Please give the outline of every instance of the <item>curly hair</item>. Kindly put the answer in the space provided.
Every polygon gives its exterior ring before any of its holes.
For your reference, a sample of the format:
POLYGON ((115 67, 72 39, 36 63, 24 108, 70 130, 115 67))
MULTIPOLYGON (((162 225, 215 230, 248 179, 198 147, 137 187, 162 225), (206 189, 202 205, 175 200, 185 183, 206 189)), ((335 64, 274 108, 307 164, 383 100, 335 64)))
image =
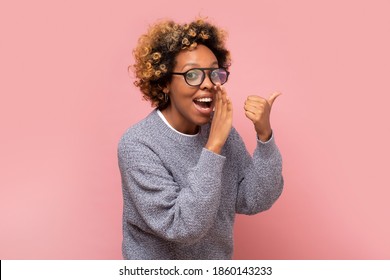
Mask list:
POLYGON ((188 24, 178 24, 171 20, 160 21, 149 27, 148 32, 140 37, 137 46, 133 52, 135 58, 135 62, 133 68, 136 78, 134 85, 140 88, 145 100, 150 100, 153 106, 162 109, 166 108, 170 103, 165 98, 163 90, 170 81, 172 76, 172 72, 175 65, 175 59, 178 53, 183 50, 192 50, 199 44, 205 45, 213 52, 217 59, 219 66, 228 69, 231 63, 230 52, 225 48, 226 35, 225 31, 208 22, 203 19, 198 19, 188 24))

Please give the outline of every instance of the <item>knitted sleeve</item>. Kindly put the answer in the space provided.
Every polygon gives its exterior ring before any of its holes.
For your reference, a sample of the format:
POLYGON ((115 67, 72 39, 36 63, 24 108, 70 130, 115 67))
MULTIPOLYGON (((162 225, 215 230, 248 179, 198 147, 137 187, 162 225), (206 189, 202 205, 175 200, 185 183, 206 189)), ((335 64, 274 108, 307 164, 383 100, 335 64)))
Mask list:
POLYGON ((239 183, 236 204, 236 212, 242 214, 255 214, 269 209, 279 197, 282 192, 284 183, 282 173, 282 158, 275 141, 273 134, 271 139, 265 143, 258 140, 257 145, 252 158, 248 153, 240 136, 236 145, 237 149, 237 157, 240 157, 239 176, 239 183))
POLYGON ((135 210, 131 212, 131 222, 144 231, 169 241, 190 244, 195 242, 205 235, 213 224, 218 210, 221 193, 221 176, 225 157, 212 153, 206 149, 202 150, 198 163, 189 171, 186 184, 180 185, 176 182, 161 160, 149 147, 139 145, 128 148, 119 146, 118 155, 124 190, 128 193, 135 210))

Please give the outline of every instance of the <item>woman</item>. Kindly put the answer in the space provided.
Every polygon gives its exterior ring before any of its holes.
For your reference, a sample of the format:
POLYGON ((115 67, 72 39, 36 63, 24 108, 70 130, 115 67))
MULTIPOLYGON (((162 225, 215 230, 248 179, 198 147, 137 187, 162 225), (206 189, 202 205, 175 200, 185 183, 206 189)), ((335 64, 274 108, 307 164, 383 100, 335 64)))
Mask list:
POLYGON ((269 119, 271 107, 278 94, 274 94, 267 100, 257 96, 249 96, 245 103, 245 114, 253 122, 258 138, 257 146, 251 158, 240 136, 232 126, 232 104, 223 85, 229 79, 230 53, 225 47, 225 32, 205 20, 197 20, 188 24, 181 25, 171 21, 157 22, 143 35, 134 51, 135 59, 134 70, 137 78, 135 85, 139 87, 145 98, 157 108, 144 119, 126 131, 119 142, 118 155, 122 181, 124 203, 123 220, 123 258, 128 259, 231 259, 233 250, 233 224, 236 213, 251 215, 269 209, 282 192, 283 184, 281 156, 274 140, 269 119))

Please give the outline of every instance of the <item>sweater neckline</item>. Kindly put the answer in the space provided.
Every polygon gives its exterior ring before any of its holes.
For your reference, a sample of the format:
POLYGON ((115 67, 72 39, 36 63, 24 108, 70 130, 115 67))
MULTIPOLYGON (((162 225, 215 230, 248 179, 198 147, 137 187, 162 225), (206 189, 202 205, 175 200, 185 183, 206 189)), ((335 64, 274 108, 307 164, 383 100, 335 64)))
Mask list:
POLYGON ((157 113, 159 117, 163 120, 165 124, 175 132, 183 136, 188 137, 195 137, 199 134, 199 130, 196 134, 186 134, 179 131, 174 128, 168 121, 159 109, 157 109, 157 113))
POLYGON ((175 129, 174 131, 166 122, 165 124, 164 120, 158 115, 157 110, 159 109, 156 109, 151 112, 150 117, 153 123, 155 123, 159 133, 162 135, 166 136, 173 140, 177 142, 180 142, 180 144, 192 145, 199 144, 199 140, 204 137, 205 134, 207 130, 204 126, 201 126, 198 133, 195 135, 187 135, 182 133, 178 133, 175 129))

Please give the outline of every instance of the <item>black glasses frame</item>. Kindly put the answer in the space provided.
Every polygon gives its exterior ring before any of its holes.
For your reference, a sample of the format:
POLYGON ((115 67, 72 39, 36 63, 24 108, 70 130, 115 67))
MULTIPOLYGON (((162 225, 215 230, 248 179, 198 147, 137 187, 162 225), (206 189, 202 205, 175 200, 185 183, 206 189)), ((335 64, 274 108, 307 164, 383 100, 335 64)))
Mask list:
POLYGON ((187 84, 191 86, 199 86, 204 82, 206 75, 205 70, 211 70, 208 75, 211 82, 215 85, 216 85, 213 81, 211 77, 211 75, 214 71, 222 69, 223 70, 226 72, 226 80, 223 84, 222 82, 221 85, 225 84, 228 80, 228 79, 230 72, 225 69, 226 68, 220 67, 218 68, 193 68, 181 73, 179 72, 171 72, 171 74, 176 75, 180 75, 184 76, 184 79, 187 84), (203 76, 199 84, 195 85, 192 85, 187 81, 186 76, 189 71, 193 71, 191 70, 201 70, 203 74, 203 76))

